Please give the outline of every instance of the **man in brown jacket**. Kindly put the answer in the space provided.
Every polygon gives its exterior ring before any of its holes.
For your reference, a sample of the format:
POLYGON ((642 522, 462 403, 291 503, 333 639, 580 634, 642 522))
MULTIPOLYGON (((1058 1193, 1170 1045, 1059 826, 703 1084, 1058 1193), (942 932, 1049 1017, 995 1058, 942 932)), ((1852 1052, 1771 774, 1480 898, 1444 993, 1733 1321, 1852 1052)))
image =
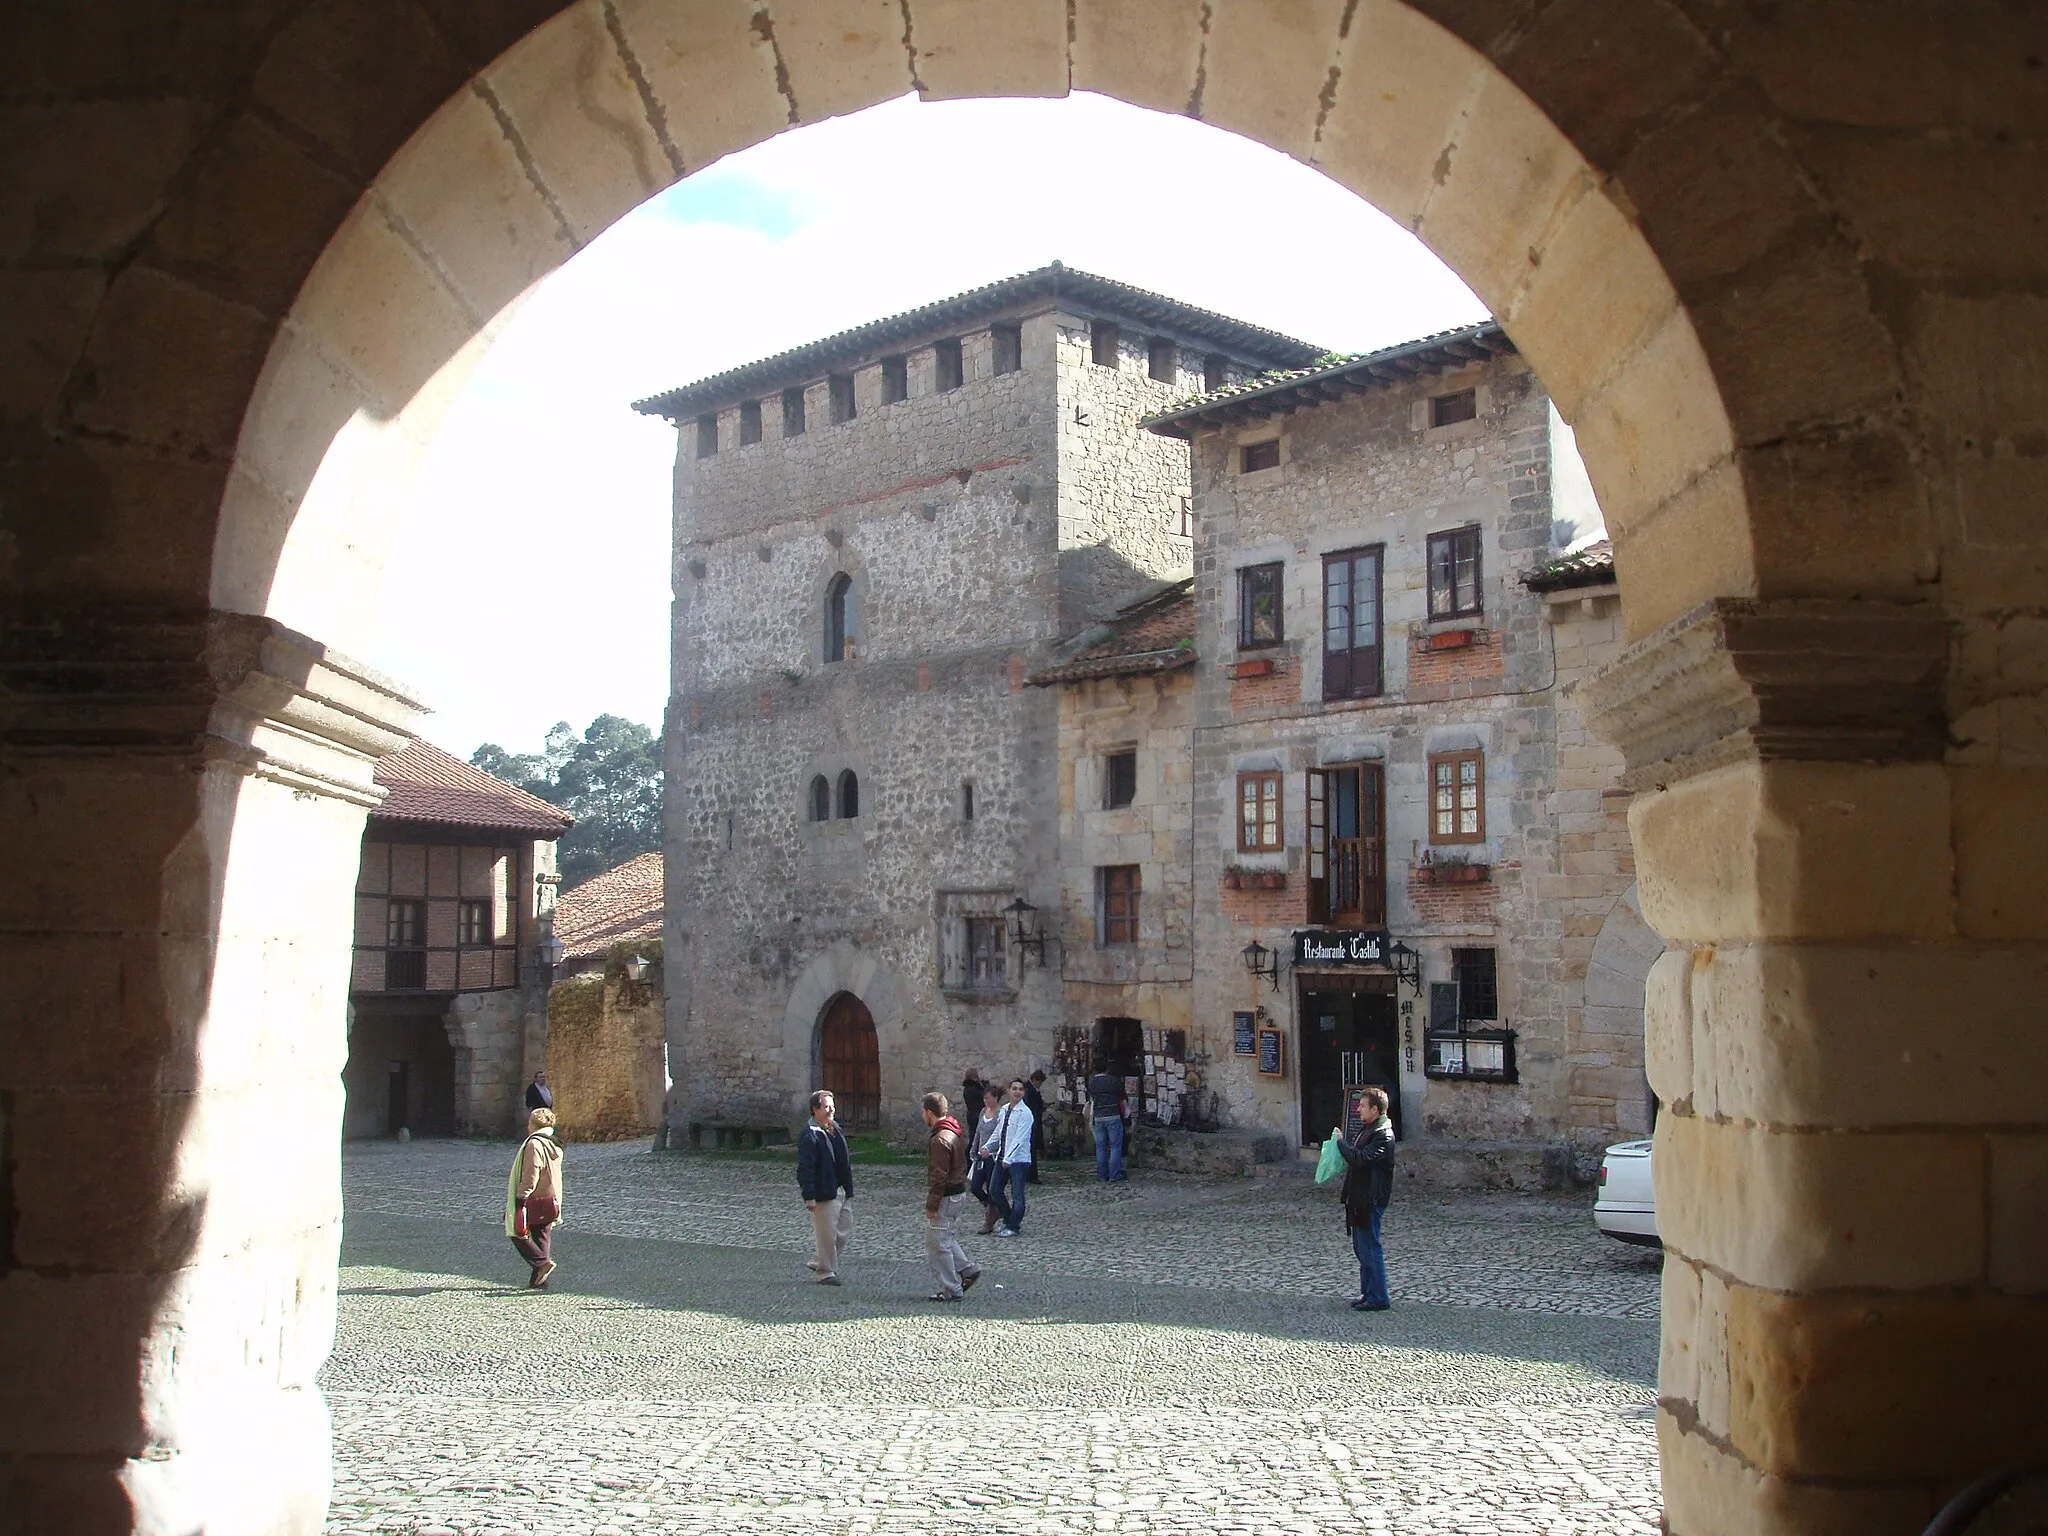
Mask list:
POLYGON ((950 1115, 947 1096, 933 1090, 922 1097, 922 1114, 930 1130, 927 1167, 926 1230, 927 1257, 937 1288, 928 1299, 937 1302, 959 1302, 982 1272, 966 1255, 957 1237, 958 1214, 967 1197, 968 1148, 959 1122, 950 1115))

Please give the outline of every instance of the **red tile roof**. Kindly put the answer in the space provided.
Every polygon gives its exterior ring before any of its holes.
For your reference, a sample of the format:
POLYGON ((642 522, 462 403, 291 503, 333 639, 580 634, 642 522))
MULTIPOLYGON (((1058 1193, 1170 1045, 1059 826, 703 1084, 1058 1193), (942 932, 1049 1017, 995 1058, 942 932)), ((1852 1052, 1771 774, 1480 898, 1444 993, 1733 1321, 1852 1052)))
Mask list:
POLYGON ((662 854, 650 851, 559 895, 553 918, 553 936, 565 946, 564 963, 601 956, 617 943, 660 938, 664 912, 664 863, 662 854))
POLYGON ((1522 584, 1532 591, 1547 592, 1615 583, 1616 578, 1612 543, 1605 538, 1574 552, 1556 556, 1521 577, 1522 584))
POLYGON ((1030 677, 1030 683, 1041 686, 1099 678, 1169 672, 1194 664, 1195 607, 1189 579, 1130 605, 1109 623, 1107 637, 1098 638, 1070 658, 1030 677))
POLYGON ((374 780, 389 792, 384 803, 370 814, 372 822, 419 822, 521 832, 546 841, 556 839, 574 823, 573 817, 556 807, 425 742, 419 741, 377 763, 374 780))

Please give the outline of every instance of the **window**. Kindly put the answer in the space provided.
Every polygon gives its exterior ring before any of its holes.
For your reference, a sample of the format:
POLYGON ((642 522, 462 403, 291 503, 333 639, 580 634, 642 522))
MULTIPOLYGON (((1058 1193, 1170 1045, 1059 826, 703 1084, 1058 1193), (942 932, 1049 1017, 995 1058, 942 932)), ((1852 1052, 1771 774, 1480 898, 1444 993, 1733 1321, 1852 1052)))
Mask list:
POLYGON ((805 390, 799 386, 783 390, 782 397, 783 437, 792 437, 804 435, 806 426, 805 390))
POLYGON ((458 918, 459 944, 466 947, 489 946, 494 942, 491 902, 466 900, 460 903, 458 918))
POLYGON ((1112 323, 1096 321, 1091 323, 1091 347, 1092 361, 1098 366, 1114 369, 1120 367, 1120 340, 1118 327, 1112 323))
POLYGON ((714 456, 718 450, 718 423, 716 415, 707 413, 698 417, 696 425, 696 458, 703 459, 714 456))
POLYGON ((386 990, 423 990, 426 984, 425 903, 421 901, 395 901, 388 902, 387 917, 386 990))
POLYGON ((908 397, 907 358, 902 356, 884 357, 881 362, 882 398, 884 404, 900 402, 908 397))
POLYGON ((1484 841, 1484 782, 1483 755, 1475 750, 1431 755, 1428 760, 1430 783, 1430 843, 1435 844, 1477 843, 1484 841))
POLYGON ((1428 535, 1428 616, 1431 620, 1475 616, 1481 614, 1481 548, 1479 527, 1473 526, 1428 535))
POLYGON ((1106 946, 1135 944, 1138 940, 1139 903, 1140 891, 1138 865, 1099 867, 1098 878, 1101 944, 1106 946))
POLYGON ((1490 947, 1452 950, 1452 967, 1457 989, 1457 1017, 1459 1022, 1493 1022, 1499 1017, 1496 974, 1496 951, 1490 947))
POLYGON ((1281 821, 1281 775, 1276 772, 1246 772, 1238 774, 1239 812, 1238 849, 1243 852, 1272 852, 1284 848, 1281 821))
POLYGON ((757 400, 742 403, 739 409, 738 441, 741 446, 757 444, 762 440, 762 418, 761 403, 757 400))
POLYGON ((998 916, 967 917, 967 981, 970 989, 999 990, 1006 986, 1006 936, 1003 919, 998 916))
POLYGON ((1434 397, 1430 400, 1430 426, 1441 427, 1476 419, 1476 391, 1468 389, 1434 397))
POLYGON ((964 367, 962 345, 958 338, 938 341, 934 346, 934 389, 939 393, 960 387, 964 381, 964 367))
POLYGON ((855 420, 856 412, 854 381, 852 375, 833 375, 828 378, 828 386, 832 424, 837 425, 855 420))
POLYGON ((808 815, 810 821, 816 823, 828 821, 831 817, 831 791, 827 779, 821 774, 813 777, 809 786, 808 815))
POLYGON ((387 905, 387 947, 396 949, 425 947, 425 902, 413 900, 392 900, 387 905))
POLYGON ((1021 371, 1021 328, 1013 325, 998 325, 991 328, 992 358, 992 371, 995 376, 1021 371))
POLYGON ((1280 461, 1280 445, 1277 438, 1241 446, 1240 452, 1240 472, 1247 474, 1278 467, 1280 461))
POLYGON ((1137 780, 1137 755, 1134 749, 1107 754, 1104 759, 1104 809, 1115 809, 1130 806, 1135 800, 1137 780))
POLYGON ((1203 367, 1205 392, 1213 392, 1224 388, 1228 382, 1228 361, 1223 356, 1213 354, 1205 357, 1203 367))
POLYGON ((826 600, 824 660, 829 663, 853 659, 856 639, 856 597, 851 577, 843 572, 835 575, 828 586, 826 600))
POLYGON ((1177 379, 1177 349, 1174 342, 1167 338, 1154 338, 1148 345, 1148 374, 1151 379, 1172 385, 1177 379))
POLYGON ((1283 562, 1274 562, 1245 568, 1239 571, 1239 602, 1238 649, 1276 645, 1283 641, 1283 562))
POLYGON ((1307 877, 1310 920, 1346 927, 1373 928, 1386 924, 1383 769, 1379 763, 1363 763, 1310 770, 1306 779, 1307 877))
POLYGON ((1382 551, 1378 547, 1327 555, 1324 559, 1323 601, 1324 615, 1323 696, 1327 701, 1378 696, 1382 690, 1381 611, 1380 597, 1382 551))
POLYGON ((975 787, 973 781, 963 781, 961 802, 962 810, 962 821, 971 822, 975 820, 975 787))
POLYGON ((859 816, 859 789, 857 776, 853 770, 847 769, 840 774, 838 782, 838 818, 843 819, 853 819, 859 816))

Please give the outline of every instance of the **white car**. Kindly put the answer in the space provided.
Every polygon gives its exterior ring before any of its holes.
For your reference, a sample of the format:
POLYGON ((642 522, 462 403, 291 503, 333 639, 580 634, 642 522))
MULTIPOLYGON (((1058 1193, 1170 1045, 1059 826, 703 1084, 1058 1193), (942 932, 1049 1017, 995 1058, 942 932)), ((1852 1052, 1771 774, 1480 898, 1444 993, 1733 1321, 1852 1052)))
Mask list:
POLYGON ((1625 1242, 1649 1246, 1659 1246, 1652 1175, 1652 1141, 1640 1140, 1610 1146, 1604 1155, 1598 1178, 1599 1190, 1593 1214, 1596 1227, 1606 1235, 1625 1242))

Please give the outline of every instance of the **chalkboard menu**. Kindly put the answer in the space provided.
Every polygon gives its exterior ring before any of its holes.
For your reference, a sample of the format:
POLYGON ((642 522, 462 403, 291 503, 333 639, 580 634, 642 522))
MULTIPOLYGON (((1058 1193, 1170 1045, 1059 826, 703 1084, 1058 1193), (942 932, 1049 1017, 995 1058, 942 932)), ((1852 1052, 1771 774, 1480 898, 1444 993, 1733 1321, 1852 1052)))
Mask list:
POLYGON ((1258 1072, 1262 1075, 1277 1077, 1284 1075, 1282 1031, 1276 1028, 1265 1028, 1257 1031, 1257 1048, 1258 1072))
POLYGON ((1255 1013, 1251 1011, 1237 1011, 1233 1013, 1234 1029, 1234 1054, 1248 1056, 1257 1054, 1255 1013))

